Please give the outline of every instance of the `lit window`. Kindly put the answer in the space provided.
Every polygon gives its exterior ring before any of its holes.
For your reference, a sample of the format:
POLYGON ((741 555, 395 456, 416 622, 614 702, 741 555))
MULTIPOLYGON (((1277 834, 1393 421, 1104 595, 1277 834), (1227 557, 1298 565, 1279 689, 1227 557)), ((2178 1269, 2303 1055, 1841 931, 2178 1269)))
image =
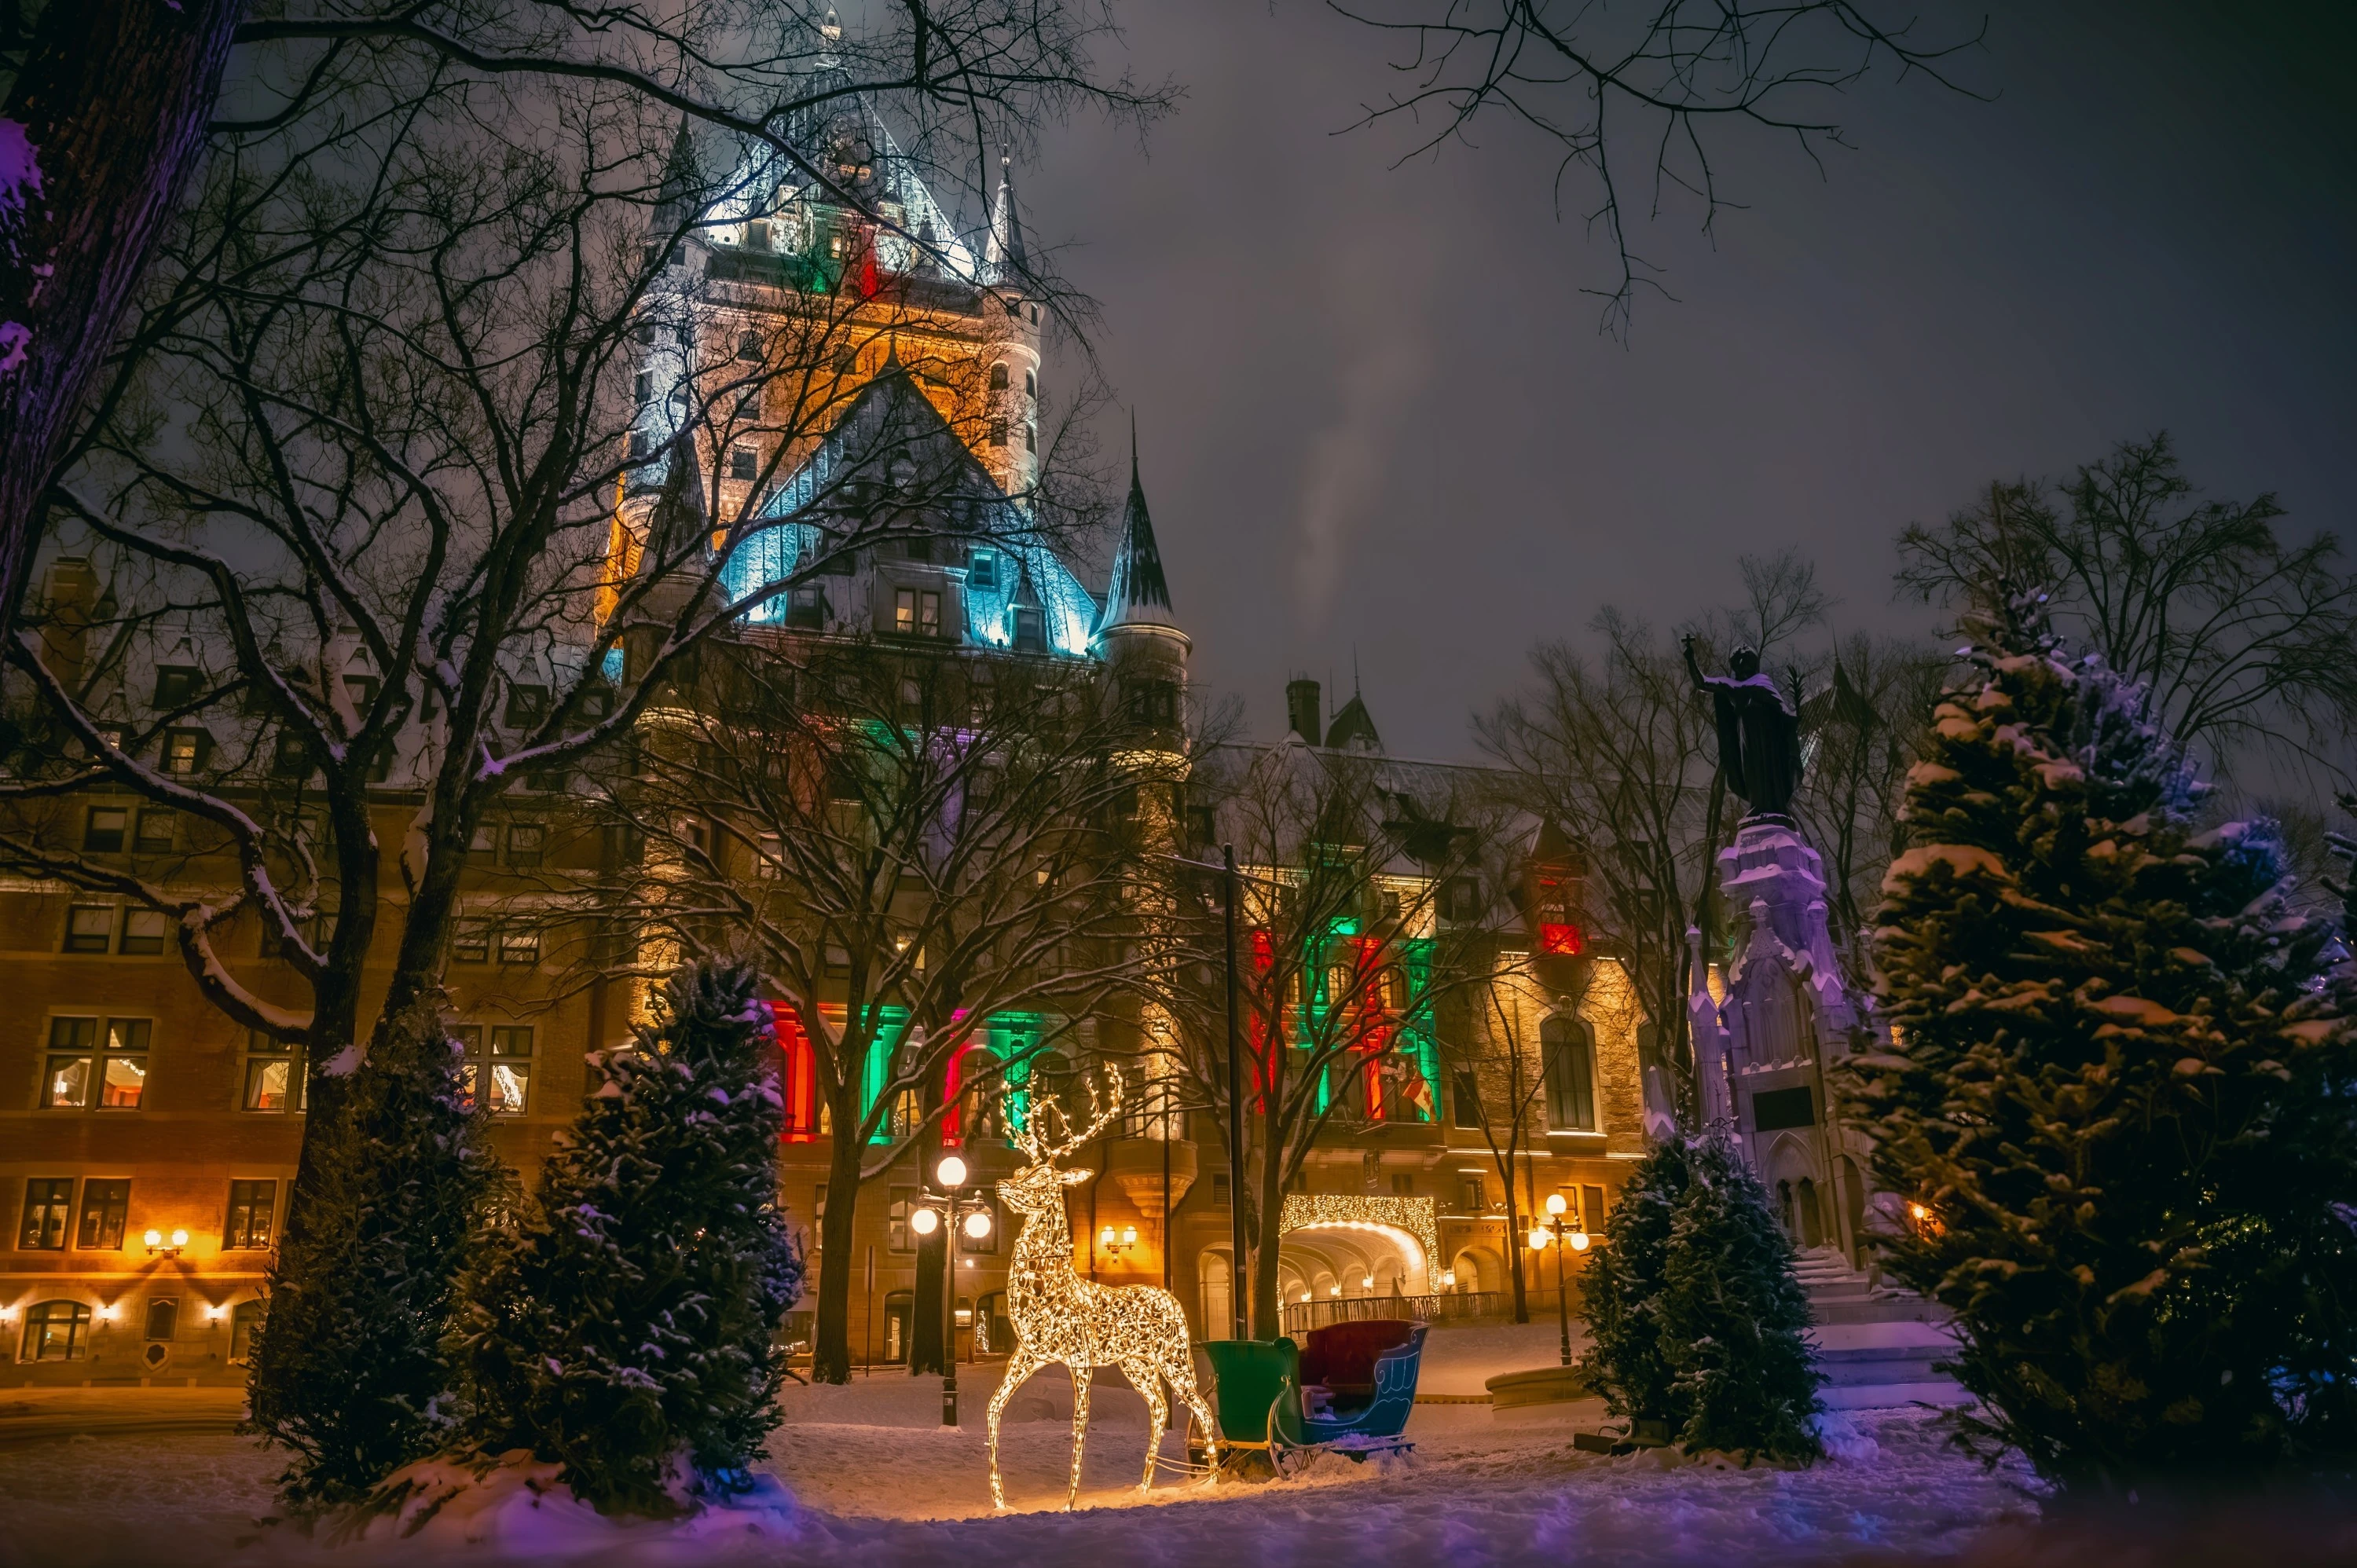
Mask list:
POLYGON ((129 820, 128 810, 121 808, 97 807, 90 809, 86 820, 83 851, 93 853, 114 853, 123 850, 129 820))
POLYGON ((248 1112, 281 1113, 302 1110, 307 1089, 302 1054, 291 1046, 257 1031, 249 1033, 243 1073, 242 1107, 248 1112))
POLYGON ((902 635, 912 634, 915 630, 917 593, 911 589, 900 589, 896 591, 895 629, 902 635))
POLYGON ((230 1194, 223 1241, 224 1250, 259 1251, 269 1248, 273 1236, 277 1183, 274 1180, 232 1180, 230 1185, 230 1194))
POLYGON ((131 1183, 125 1178, 92 1179, 83 1182, 81 1215, 75 1245, 80 1250, 119 1250, 123 1247, 131 1183))
POLYGON ((23 1251, 56 1251, 64 1249, 70 1221, 73 1183, 71 1177, 55 1178, 34 1177, 27 1180, 17 1247, 23 1251))
POLYGON ((91 1315, 90 1306, 81 1302, 57 1300, 40 1303, 28 1309, 21 1348, 22 1359, 30 1361, 70 1360, 81 1359, 87 1345, 91 1315))
POLYGON ((927 591, 920 594, 918 611, 918 633, 924 636, 938 636, 941 628, 941 596, 938 592, 927 591))
POLYGON ((539 963, 541 949, 540 932, 533 929, 510 926, 501 928, 499 939, 499 960, 501 964, 527 966, 539 963))
POLYGON ((774 832, 763 832, 759 835, 753 870, 757 879, 774 880, 780 878, 782 850, 782 839, 780 834, 774 832))
POLYGON ((487 1030, 480 1025, 461 1025, 452 1031, 466 1047, 462 1080, 468 1105, 472 1105, 479 1083, 488 1083, 487 1109, 494 1115, 522 1115, 527 1109, 534 1048, 534 1029, 529 1026, 495 1026, 487 1030))
POLYGON ((147 1069, 151 1021, 145 1019, 107 1019, 103 1049, 100 1048, 99 1020, 93 1017, 59 1016, 51 1018, 43 1084, 43 1105, 58 1109, 136 1110, 142 1102, 147 1069))
POLYGON ((482 921, 460 921, 454 927, 451 951, 453 962, 487 963, 490 958, 490 926, 482 921))
POLYGON ((196 729, 176 729, 167 733, 161 756, 163 772, 177 777, 193 776, 203 768, 210 747, 210 737, 204 731, 196 729))
POLYGON ((120 951, 127 955, 157 955, 166 951, 170 928, 169 918, 157 910, 131 910, 126 913, 120 951))

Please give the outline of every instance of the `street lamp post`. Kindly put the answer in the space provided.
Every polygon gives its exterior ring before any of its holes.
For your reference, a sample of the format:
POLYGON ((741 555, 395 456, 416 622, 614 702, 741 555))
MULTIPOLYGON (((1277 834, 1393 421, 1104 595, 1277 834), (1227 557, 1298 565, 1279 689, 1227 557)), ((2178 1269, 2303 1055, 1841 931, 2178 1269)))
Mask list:
POLYGON ((967 1201, 959 1196, 970 1176, 963 1157, 949 1153, 936 1165, 934 1184, 920 1187, 920 1201, 908 1219, 909 1226, 920 1237, 930 1235, 937 1227, 944 1230, 942 1322, 944 1378, 942 1425, 955 1428, 959 1426, 955 1316, 957 1237, 960 1232, 977 1241, 990 1235, 993 1222, 989 1208, 978 1200, 967 1201))
POLYGON ((1534 1226, 1527 1238, 1529 1247, 1535 1252, 1554 1246, 1557 1276, 1561 1364, 1567 1368, 1573 1364, 1568 1327, 1567 1293, 1564 1262, 1564 1251, 1584 1252, 1591 1243, 1590 1236, 1565 1219, 1568 1206, 1563 1193, 1549 1194, 1545 1205, 1548 1219, 1534 1226))

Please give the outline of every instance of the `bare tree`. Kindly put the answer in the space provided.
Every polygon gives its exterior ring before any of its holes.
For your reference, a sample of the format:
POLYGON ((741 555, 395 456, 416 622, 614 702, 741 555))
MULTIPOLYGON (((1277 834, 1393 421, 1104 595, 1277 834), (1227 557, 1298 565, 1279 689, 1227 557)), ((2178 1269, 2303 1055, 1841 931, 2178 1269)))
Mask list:
POLYGON ((348 109, 355 83, 384 78, 506 89, 542 102, 585 87, 711 131, 767 145, 810 187, 865 214, 898 240, 940 252, 951 238, 860 188, 860 178, 794 133, 865 98, 900 111, 909 156, 979 194, 993 149, 1027 150, 1040 119, 1091 108, 1141 124, 1170 107, 1176 89, 1099 73, 1090 51, 1114 30, 1109 11, 1028 0, 942 0, 886 10, 876 28, 846 35, 823 0, 724 0, 682 9, 470 0, 264 9, 209 1, 158 8, 104 0, 98 5, 10 6, 0 19, 0 74, 7 82, 0 150, 0 642, 6 641, 53 479, 72 470, 81 454, 70 435, 143 273, 177 209, 206 140, 235 146, 295 130, 303 153, 324 150, 319 125, 348 109))
POLYGON ((1151 797, 1170 792, 1178 753, 1137 747, 1138 731, 1100 670, 1048 660, 791 639, 716 643, 706 652, 692 701, 668 705, 647 722, 635 778, 615 790, 604 810, 641 847, 614 905, 639 932, 638 967, 658 973, 684 952, 748 951, 770 980, 809 1049, 831 1145, 817 1308, 814 1377, 846 1380, 853 1221, 859 1191, 956 1113, 966 1139, 991 1126, 1001 1082, 1028 1083, 1038 1058, 1066 1057, 1086 1043, 1093 1015, 1133 977, 1142 846, 1156 840, 1151 797), (1020 1038, 991 1040, 994 1021, 1013 1013, 1047 1020, 1020 1038))
POLYGON ((1680 656, 1649 628, 1608 609, 1594 623, 1605 644, 1601 659, 1591 659, 1563 643, 1544 645, 1532 654, 1535 684, 1530 694, 1508 699, 1476 725, 1481 745, 1509 768, 1524 808, 1555 826, 1580 853, 1596 944, 1621 958, 1655 1031, 1656 1051, 1674 1082, 1690 1086, 1693 1073, 1682 1029, 1691 967, 1688 928, 1706 901, 1720 838, 1715 736, 1708 710, 1696 700, 1680 656))
POLYGON ((1488 977, 1454 1000, 1455 1020, 1438 1032, 1439 1058, 1450 1081, 1456 1124, 1479 1131, 1498 1175, 1507 1201, 1504 1227, 1514 1322, 1529 1322, 1528 1290, 1522 1239, 1527 1229, 1516 1183, 1545 1133, 1538 1112, 1547 1082, 1547 1067, 1536 1032, 1536 1019, 1546 1008, 1546 997, 1533 984, 1525 963, 1499 965, 1488 977))
POLYGON ((1907 846, 1907 826, 1901 811, 1908 772, 1950 662, 1929 646, 1859 633, 1840 640, 1833 650, 1831 678, 1801 708, 1806 766, 1793 808, 1813 843, 1826 857, 1830 916, 1842 948, 1854 961, 1860 953, 1856 941, 1878 900, 1882 877, 1890 862, 1907 846))
POLYGON ((1900 589, 1933 604, 1985 609, 2013 590, 2045 591, 2059 631, 2150 692, 2157 722, 2181 744, 2202 751, 2223 772, 2242 748, 2281 754, 2339 772, 2357 705, 2357 576, 2339 570, 2340 541, 2329 532, 2287 543, 2276 527, 2285 511, 2272 493, 2240 501, 2199 499, 2166 433, 2123 444, 2064 484, 2026 478, 1998 483, 1942 526, 1910 524, 1900 536, 1900 589))
POLYGON ((1375 755, 1289 746, 1273 748, 1221 747, 1197 760, 1187 800, 1234 849, 1242 870, 1237 963, 1245 1105, 1228 1099, 1222 913, 1194 865, 1172 861, 1160 940, 1150 948, 1152 997, 1170 1019, 1185 1108, 1207 1116, 1227 1137, 1241 1114, 1247 1151, 1248 1187, 1232 1199, 1243 1208, 1249 1257, 1235 1263, 1239 1289, 1248 1288, 1253 1331, 1272 1337, 1281 1325, 1278 1270, 1283 1197, 1327 1127, 1437 1118, 1436 1009, 1484 977, 1497 952, 1493 914, 1463 881, 1501 835, 1504 812, 1469 773, 1393 764, 1375 755))
POLYGON ((1587 192, 1569 198, 1614 251, 1617 271, 1608 285, 1585 290, 1603 299, 1606 328, 1625 331, 1638 290, 1662 291, 1659 268, 1640 254, 1631 235, 1635 208, 1650 221, 1681 195, 1697 205, 1706 235, 1730 199, 1719 183, 1724 138, 1745 130, 1791 141, 1813 162, 1846 140, 1835 109, 1845 94, 1879 70, 1966 92, 1953 68, 1980 42, 1982 28, 1931 38, 1919 32, 1920 13, 1873 0, 1797 0, 1735 6, 1719 0, 1657 0, 1620 9, 1577 0, 1328 0, 1340 16, 1399 38, 1403 48, 1392 66, 1403 85, 1362 112, 1361 126, 1405 119, 1415 126, 1411 157, 1469 137, 1479 123, 1501 118, 1559 149, 1554 188, 1558 216, 1576 177, 1587 192))
POLYGON ((48 499, 61 519, 52 548, 92 587, 7 646, 8 697, 29 764, 0 793, 27 814, 0 829, 0 860, 160 915, 201 993, 230 1018, 308 1052, 309 1116, 283 1235, 306 1236, 325 1162, 359 1157, 341 1109, 369 1051, 361 975, 372 949, 393 951, 376 1031, 436 986, 476 825, 521 776, 578 768, 625 735, 704 639, 747 618, 780 617, 838 563, 980 518, 1022 552, 1067 524, 1052 416, 1044 450, 985 486, 972 457, 1017 397, 982 380, 1017 311, 1086 316, 1001 233, 985 265, 920 188, 985 163, 981 145, 1085 101, 1139 113, 1151 108, 1090 76, 1078 29, 1057 9, 974 1, 924 15, 983 32, 945 86, 938 27, 863 40, 799 26, 800 8, 699 6, 691 34, 663 34, 641 14, 485 7, 454 35, 424 11, 269 30, 189 215, 176 230, 48 499), (58 831, 61 811, 97 791, 178 813, 208 875, 177 880, 58 831), (220 936, 255 921, 284 963, 260 983, 223 961, 220 936), (722 231, 751 252, 757 227, 772 242, 761 264, 716 265, 722 231), (741 71, 723 21, 767 40, 741 71), (881 116, 898 109, 923 133, 896 142, 881 116))

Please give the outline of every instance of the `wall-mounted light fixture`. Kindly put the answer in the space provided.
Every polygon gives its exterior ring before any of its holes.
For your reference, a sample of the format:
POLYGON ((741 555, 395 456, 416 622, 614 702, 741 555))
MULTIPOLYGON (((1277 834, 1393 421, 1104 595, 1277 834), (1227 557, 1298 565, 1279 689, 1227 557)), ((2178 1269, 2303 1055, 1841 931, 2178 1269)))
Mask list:
POLYGON ((189 1232, 184 1229, 177 1229, 170 1232, 168 1238, 158 1229, 148 1229, 144 1235, 143 1240, 150 1256, 178 1257, 189 1241, 189 1232))

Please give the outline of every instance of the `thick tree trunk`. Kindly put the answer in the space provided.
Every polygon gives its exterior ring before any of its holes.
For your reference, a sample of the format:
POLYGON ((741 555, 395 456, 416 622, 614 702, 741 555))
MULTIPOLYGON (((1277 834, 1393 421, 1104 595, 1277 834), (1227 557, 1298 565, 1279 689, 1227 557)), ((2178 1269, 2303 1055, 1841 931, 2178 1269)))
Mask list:
MULTIPOLYGON (((863 1150, 856 1134, 846 1137, 839 1130, 833 1140, 825 1211, 820 1221, 820 1262, 814 1329, 813 1381, 841 1384, 850 1380, 851 1359, 848 1338, 848 1302, 862 1262, 854 1255, 856 1204, 863 1150)), ((857 1121, 838 1105, 831 1110, 834 1128, 856 1127, 857 1121)))
POLYGON ((1507 1205, 1505 1247, 1512 1303, 1513 1321, 1518 1324, 1529 1323, 1530 1318, 1522 1230, 1513 1188, 1512 1169, 1512 1153, 1510 1149, 1505 1165, 1504 1179, 1507 1205))
MULTIPOLYGON (((1284 1193, 1285 1141, 1272 1115, 1264 1141, 1261 1189, 1256 1219, 1252 1273, 1252 1321, 1254 1338, 1272 1339, 1282 1334, 1281 1296, 1279 1280, 1280 1242, 1284 1193)), ((1268 1098, 1273 1105, 1277 1090, 1272 1090, 1268 1098)))
POLYGON ((32 556, 40 504, 97 369, 159 235, 174 215, 202 147, 242 7, 241 0, 53 0, 41 10, 27 60, 0 113, 0 640, 10 635, 32 556))

